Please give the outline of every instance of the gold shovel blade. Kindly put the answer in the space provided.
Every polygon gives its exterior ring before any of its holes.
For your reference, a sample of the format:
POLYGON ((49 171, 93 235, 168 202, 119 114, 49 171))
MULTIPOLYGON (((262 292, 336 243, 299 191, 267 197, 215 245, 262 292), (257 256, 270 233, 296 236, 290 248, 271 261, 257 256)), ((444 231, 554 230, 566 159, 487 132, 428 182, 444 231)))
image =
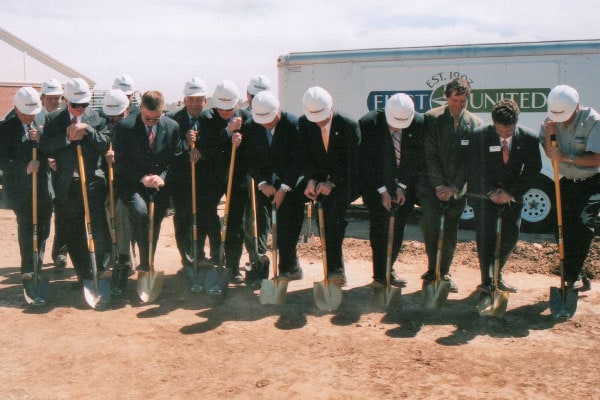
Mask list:
POLYGON ((342 288, 338 285, 325 281, 315 282, 313 289, 315 302, 317 306, 320 310, 327 311, 332 311, 337 309, 341 303, 342 299, 342 288))
POLYGON ((268 279, 263 279, 261 284, 260 293, 259 299, 261 304, 275 304, 279 305, 284 303, 286 297, 287 291, 288 281, 284 279, 274 278, 270 280, 268 279))
POLYGON ((160 294, 162 289, 164 277, 164 271, 157 271, 149 272, 139 271, 137 279, 137 291, 138 295, 143 302, 151 302, 155 300, 160 294))
POLYGON ((503 316, 506 311, 509 297, 509 292, 502 291, 498 290, 494 290, 492 293, 486 292, 481 292, 477 306, 478 311, 480 316, 499 317, 503 316))
POLYGON ((429 309, 437 309, 441 308, 446 301, 450 290, 450 281, 440 280, 438 281, 423 281, 422 290, 422 303, 424 308, 429 309))

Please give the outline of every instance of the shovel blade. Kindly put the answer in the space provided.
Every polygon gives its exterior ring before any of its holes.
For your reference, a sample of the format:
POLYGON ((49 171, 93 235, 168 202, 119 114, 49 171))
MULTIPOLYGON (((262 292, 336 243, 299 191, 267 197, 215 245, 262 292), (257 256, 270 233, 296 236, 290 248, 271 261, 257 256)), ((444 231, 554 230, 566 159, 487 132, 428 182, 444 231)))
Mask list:
POLYGON ((250 264, 246 268, 245 281, 246 285, 250 287, 254 290, 260 289, 262 286, 262 281, 266 279, 268 280, 269 273, 270 261, 267 256, 263 255, 257 261, 250 264))
POLYGON ((372 301, 372 305, 376 307, 391 307, 397 305, 398 301, 401 296, 401 288, 392 287, 388 288, 384 287, 378 287, 374 288, 372 301))
POLYGON ((320 310, 327 311, 332 311, 337 309, 341 303, 342 299, 342 290, 340 286, 335 284, 329 283, 325 281, 315 282, 313 289, 315 302, 317 306, 320 310))
POLYGON ((259 299, 261 304, 275 304, 279 305, 284 303, 286 297, 287 291, 288 281, 283 279, 278 279, 274 278, 270 280, 263 279, 260 290, 260 294, 259 299))
POLYGON ((438 280, 440 281, 423 281, 422 290, 422 299, 423 307, 427 309, 440 309, 445 303, 447 299, 450 289, 450 281, 438 280))
POLYGON ((477 307, 480 316, 499 317, 503 316, 506 311, 509 297, 509 292, 502 291, 498 290, 494 290, 492 293, 486 292, 481 292, 480 295, 477 307))
POLYGON ((97 287, 93 279, 88 279, 84 280, 83 284, 84 290, 84 296, 87 303, 94 309, 102 309, 107 307, 110 301, 111 297, 112 290, 111 285, 111 278, 105 279, 98 279, 97 287))
POLYGON ((129 273, 128 269, 120 268, 116 267, 113 271, 111 279, 112 279, 112 295, 120 296, 126 293, 129 273))
POLYGON ((196 266, 196 267, 185 266, 185 274, 189 279, 191 283, 191 292, 196 293, 202 292, 205 289, 204 284, 205 284, 207 271, 206 268, 196 266))
POLYGON ((24 297, 27 303, 31 305, 37 306, 41 306, 47 304, 48 295, 49 289, 49 282, 47 278, 43 278, 39 277, 38 282, 37 289, 34 280, 23 281, 23 291, 24 297))
POLYGON ((151 302, 155 300, 161 294, 164 278, 164 271, 155 271, 151 273, 149 272, 139 271, 137 279, 137 291, 138 295, 143 302, 151 302))
POLYGON ((204 285, 210 297, 216 300, 220 299, 224 297, 228 288, 229 283, 231 275, 231 273, 228 268, 222 267, 217 267, 213 268, 210 268, 206 273, 204 285))
POLYGON ((563 299, 563 291, 557 287, 550 287, 550 307, 551 313, 554 319, 569 319, 573 317, 577 309, 578 295, 578 291, 565 290, 563 299))

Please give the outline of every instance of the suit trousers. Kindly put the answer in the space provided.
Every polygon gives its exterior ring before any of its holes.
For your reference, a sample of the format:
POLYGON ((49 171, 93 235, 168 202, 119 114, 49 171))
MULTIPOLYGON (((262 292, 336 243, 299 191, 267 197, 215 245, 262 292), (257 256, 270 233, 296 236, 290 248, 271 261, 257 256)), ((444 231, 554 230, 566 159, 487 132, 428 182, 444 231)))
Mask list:
POLYGON ((214 259, 218 259, 221 245, 221 222, 218 213, 218 206, 223 195, 223 191, 221 187, 205 186, 197 185, 197 213, 198 244, 198 257, 201 259, 205 257, 205 250, 204 250, 206 238, 208 237, 210 250, 210 257, 214 259))
MULTIPOLYGON (((391 213, 384 208, 381 202, 381 195, 375 190, 370 190, 363 194, 363 199, 369 211, 369 217, 370 221, 369 234, 370 244, 372 249, 373 261, 373 278, 378 279, 386 279, 387 250, 389 223, 391 213)), ((415 200, 415 196, 409 193, 404 205, 398 206, 394 212, 395 219, 394 226, 394 231, 391 258, 393 271, 393 264, 398 256, 402 246, 405 228, 408 217, 414 208, 415 200)))
MULTIPOLYGON (((66 198, 58 201, 59 212, 56 214, 62 219, 65 229, 66 243, 70 257, 76 271, 79 280, 92 278, 90 252, 88 247, 84 205, 82 192, 81 181, 75 178, 71 180, 66 198)), ((110 261, 110 235, 106 217, 104 204, 106 196, 106 187, 103 179, 91 177, 88 181, 87 190, 92 236, 94 241, 95 261, 98 268, 107 268, 110 261)))
POLYGON ((325 226, 325 235, 327 255, 327 268, 329 273, 336 272, 345 273, 344 267, 342 247, 345 234, 345 230, 347 225, 346 216, 347 204, 345 190, 341 190, 334 188, 329 196, 323 196, 320 200, 323 209, 325 226))
MULTIPOLYGON (((130 218, 132 225, 134 239, 138 245, 140 262, 142 266, 149 266, 149 216, 150 196, 148 190, 144 189, 140 189, 125 200, 128 206, 130 218)), ((165 215, 169 205, 169 195, 167 190, 159 190, 154 195, 153 241, 152 256, 153 258, 156 251, 158 239, 160 233, 161 223, 165 215)))
POLYGON ((231 269, 235 272, 239 271, 239 266, 244 240, 244 220, 245 208, 249 201, 247 183, 245 178, 234 178, 232 184, 230 199, 226 199, 229 203, 229 212, 227 222, 227 228, 225 240, 225 253, 226 267, 231 269))
MULTIPOLYGON (((431 188, 429 191, 419 191, 419 201, 422 209, 421 224, 421 229, 423 234, 426 251, 428 258, 428 271, 435 271, 437 250, 441 215, 442 211, 442 205, 435 195, 435 189, 431 188)), ((444 238, 442 247, 441 268, 441 274, 448 274, 453 258, 456 247, 458 230, 458 225, 460 217, 464 209, 466 201, 464 197, 460 199, 452 199, 444 204, 445 209, 444 238)))
MULTIPOLYGON (((175 212, 173 217, 173 221, 176 243, 180 256, 182 266, 193 266, 192 225, 192 210, 191 185, 189 182, 181 182, 172 188, 171 195, 173 202, 175 212)), ((196 197, 198 197, 197 190, 196 191, 196 197)))
POLYGON ((498 215, 502 218, 500 229, 501 229, 499 259, 500 273, 507 260, 512 253, 518 241, 520 229, 522 204, 518 203, 508 207, 502 207, 487 200, 473 202, 473 207, 475 215, 476 229, 476 242, 481 274, 481 283, 486 284, 491 283, 493 278, 493 268, 495 260, 496 230, 496 226, 498 215))
POLYGON ((565 278, 569 283, 577 280, 583 272, 583 265, 594 237, 594 221, 600 209, 600 173, 588 179, 576 182, 565 178, 560 179, 561 195, 563 210, 563 227, 565 258, 564 262, 565 272, 565 278))
MULTIPOLYGON (((21 273, 29 272, 33 272, 34 266, 33 241, 33 225, 32 206, 30 203, 28 207, 20 207, 14 211, 16 216, 18 227, 18 238, 21 261, 21 273)), ((38 261, 39 271, 41 271, 45 253, 46 241, 49 236, 51 223, 52 207, 50 199, 48 198, 44 200, 39 199, 37 207, 37 233, 38 261)))

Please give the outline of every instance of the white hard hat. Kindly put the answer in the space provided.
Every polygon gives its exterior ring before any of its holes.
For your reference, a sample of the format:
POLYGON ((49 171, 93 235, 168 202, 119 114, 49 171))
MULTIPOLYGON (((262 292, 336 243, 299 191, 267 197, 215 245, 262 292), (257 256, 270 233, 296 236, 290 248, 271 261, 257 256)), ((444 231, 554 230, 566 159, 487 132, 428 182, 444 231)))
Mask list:
POLYGON ((269 91, 261 91, 255 95, 252 101, 252 115, 255 122, 259 124, 267 124, 272 122, 275 118, 279 109, 280 105, 279 101, 273 93, 269 91))
POLYGON ((123 74, 117 77, 116 77, 113 83, 112 88, 115 89, 120 89, 127 95, 131 95, 133 94, 135 85, 133 80, 132 77, 126 74, 123 74))
POLYGON ((330 117, 333 104, 332 96, 323 88, 318 86, 309 88, 305 93, 303 97, 303 106, 305 115, 310 122, 320 122, 330 117))
POLYGON ((396 129, 405 129, 410 125, 414 117, 415 112, 414 107, 414 103, 412 99, 409 95, 402 93, 397 93, 386 100, 385 110, 386 120, 388 125, 396 129))
POLYGON ((548 104, 548 117, 555 122, 565 122, 572 116, 579 102, 579 95, 575 89, 567 85, 558 85, 552 89, 548 96, 547 102, 548 104))
POLYGON ((215 90, 214 90, 212 99, 214 104, 216 108, 224 110, 228 110, 233 109, 236 105, 238 101, 239 97, 239 91, 235 83, 229 80, 224 80, 216 86, 215 90))
POLYGON ((253 96, 257 94, 262 91, 269 90, 271 89, 271 84, 269 78, 263 75, 259 75, 252 77, 247 87, 247 91, 253 96))
POLYGON ((42 109, 42 105, 39 94, 36 90, 31 87, 21 87, 16 93, 13 101, 16 108, 22 113, 28 115, 34 115, 39 113, 42 109))
POLYGON ((61 82, 56 79, 52 78, 42 83, 42 91, 41 93, 45 95, 62 95, 63 93, 62 86, 61 82))
POLYGON ((188 97, 200 97, 200 96, 204 97, 207 95, 208 91, 205 81, 197 77, 193 77, 185 82, 184 89, 184 96, 188 97))
POLYGON ((74 78, 66 82, 65 89, 65 98, 71 103, 89 103, 91 97, 91 93, 87 82, 81 78, 74 78))
POLYGON ((112 89, 104 96, 103 103, 103 112, 108 116, 115 116, 123 114, 129 106, 129 100, 126 94, 122 90, 118 89, 112 89))

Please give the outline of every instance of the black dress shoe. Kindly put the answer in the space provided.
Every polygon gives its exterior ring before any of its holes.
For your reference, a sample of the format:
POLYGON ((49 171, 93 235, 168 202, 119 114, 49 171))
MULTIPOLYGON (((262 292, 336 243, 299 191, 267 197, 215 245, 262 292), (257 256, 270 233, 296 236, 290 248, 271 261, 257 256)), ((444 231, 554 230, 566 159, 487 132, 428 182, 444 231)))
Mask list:
POLYGON ((331 283, 335 284, 341 287, 346 285, 347 280, 345 275, 343 272, 339 272, 335 271, 337 272, 328 272, 327 278, 330 282, 331 283))
POLYGON ((434 281, 436 277, 435 271, 428 270, 428 271, 421 276, 421 279, 425 281, 434 281))
POLYGON ((498 288, 499 290, 511 293, 517 293, 518 289, 515 287, 509 285, 505 282, 503 280, 499 280, 498 283, 498 288))
POLYGON ((582 286, 580 290, 580 292, 585 292, 591 290, 591 282, 587 276, 583 276, 582 279, 582 286))
POLYGON ((149 272, 149 266, 147 265, 141 264, 136 267, 136 271, 147 272, 149 272))
POLYGON ((301 268, 297 268, 293 270, 281 273, 279 276, 280 278, 285 279, 289 281, 297 280, 301 280, 303 277, 303 271, 301 268))
POLYGON ((391 280, 390 282, 391 286, 398 287, 406 287, 407 283, 408 282, 404 279, 403 279, 396 275, 397 274, 393 271, 392 270, 391 276, 391 280))
POLYGON ((65 255, 59 254, 54 261, 54 264, 56 268, 63 269, 65 268, 67 263, 67 259, 65 255))
POLYGON ((487 293, 491 293, 492 291, 492 287, 490 283, 483 283, 477 286, 477 290, 483 292, 487 293))

